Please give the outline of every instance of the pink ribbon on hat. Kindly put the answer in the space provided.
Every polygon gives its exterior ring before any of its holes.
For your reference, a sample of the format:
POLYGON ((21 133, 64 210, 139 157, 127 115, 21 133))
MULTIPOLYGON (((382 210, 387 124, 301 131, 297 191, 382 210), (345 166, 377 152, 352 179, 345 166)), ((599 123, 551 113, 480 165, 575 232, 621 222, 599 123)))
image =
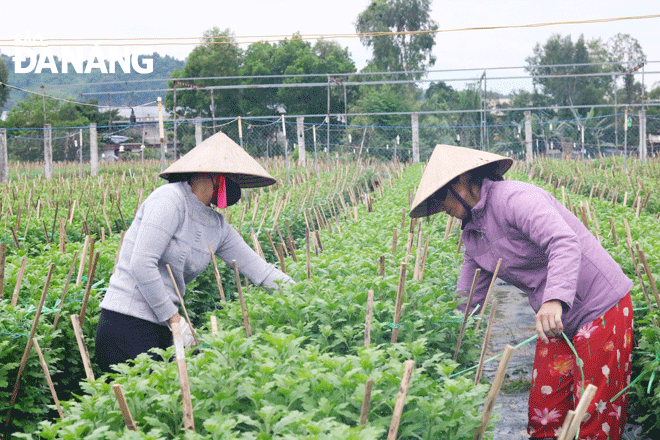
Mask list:
POLYGON ((217 200, 217 204, 216 202, 217 207, 221 209, 225 209, 227 206, 227 191, 226 187, 225 178, 224 176, 220 175, 219 188, 218 187, 217 200))

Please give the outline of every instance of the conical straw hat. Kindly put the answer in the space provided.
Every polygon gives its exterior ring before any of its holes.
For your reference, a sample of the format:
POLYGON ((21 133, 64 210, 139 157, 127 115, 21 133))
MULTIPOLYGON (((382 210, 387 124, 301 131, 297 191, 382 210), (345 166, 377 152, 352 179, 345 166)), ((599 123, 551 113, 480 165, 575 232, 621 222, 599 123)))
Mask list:
POLYGON ((409 217, 417 218, 432 215, 440 210, 439 206, 428 204, 429 200, 435 193, 454 179, 465 172, 486 166, 484 170, 486 176, 494 174, 501 177, 513 165, 513 160, 504 156, 469 148, 437 144, 427 164, 416 192, 409 217))
POLYGON ((250 188, 266 186, 274 184, 276 180, 252 157, 248 153, 225 134, 219 131, 195 147, 161 173, 160 177, 169 180, 171 174, 206 173, 221 173, 226 175, 237 183, 242 188, 250 188))

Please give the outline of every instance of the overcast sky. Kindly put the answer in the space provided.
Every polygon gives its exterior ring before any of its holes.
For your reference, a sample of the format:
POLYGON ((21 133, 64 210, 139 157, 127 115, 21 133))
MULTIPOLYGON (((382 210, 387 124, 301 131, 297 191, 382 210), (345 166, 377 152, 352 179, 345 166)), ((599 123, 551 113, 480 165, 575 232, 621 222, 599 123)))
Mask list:
MULTIPOLYGON (((162 0, 155 2, 116 0, 112 2, 68 1, 37 2, 33 1, 3 1, 0 50, 7 55, 14 54, 9 42, 19 35, 23 37, 39 35, 44 38, 91 38, 200 37, 204 31, 214 27, 229 29, 237 36, 255 36, 253 42, 264 36, 300 34, 337 34, 354 33, 357 16, 366 8, 370 0, 250 0, 176 1, 162 0)), ((524 66, 536 43, 544 43, 552 34, 571 35, 574 43, 581 33, 588 40, 596 37, 606 41, 618 33, 627 33, 639 41, 649 61, 660 61, 660 17, 592 24, 564 24, 521 29, 469 30, 438 33, 434 50, 437 60, 434 69, 476 69, 471 72, 446 73, 443 78, 480 76, 484 68, 524 66)), ((439 25, 440 31, 489 26, 515 26, 544 23, 616 18, 660 14, 660 0, 433 0, 432 17, 439 25)), ((358 69, 363 68, 370 55, 369 50, 363 47, 358 38, 343 38, 336 41, 349 49, 358 69)), ((488 73, 489 88, 524 86, 524 80, 500 80, 496 78, 516 74, 493 70, 488 73)), ((168 45, 150 48, 183 60, 192 49, 194 45, 168 45)), ((645 82, 647 88, 660 81, 660 63, 649 63, 645 68, 645 82)))

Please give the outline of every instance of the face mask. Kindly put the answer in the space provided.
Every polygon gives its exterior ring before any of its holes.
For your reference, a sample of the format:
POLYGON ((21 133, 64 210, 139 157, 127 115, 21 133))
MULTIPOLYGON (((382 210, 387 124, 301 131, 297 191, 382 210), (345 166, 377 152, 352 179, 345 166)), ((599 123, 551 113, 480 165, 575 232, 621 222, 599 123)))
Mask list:
POLYGON ((225 209, 227 206, 227 190, 225 181, 225 177, 223 175, 219 175, 219 181, 217 195, 217 201, 216 206, 221 209, 225 209))
POLYGON ((464 225, 470 222, 472 218, 472 208, 458 193, 450 184, 447 189, 452 195, 464 208, 466 212, 466 216, 463 220, 463 225, 464 225))

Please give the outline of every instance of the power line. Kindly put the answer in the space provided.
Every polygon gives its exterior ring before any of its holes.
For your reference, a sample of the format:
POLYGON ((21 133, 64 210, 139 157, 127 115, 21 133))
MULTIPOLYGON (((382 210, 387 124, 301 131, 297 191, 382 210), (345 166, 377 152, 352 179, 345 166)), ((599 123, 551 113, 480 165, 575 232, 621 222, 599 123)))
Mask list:
POLYGON ((396 31, 361 33, 313 34, 274 35, 254 36, 232 36, 172 37, 102 38, 66 39, 62 38, 44 39, 33 44, 17 44, 17 40, 5 39, 0 39, 0 43, 14 42, 7 47, 37 47, 42 46, 47 42, 49 46, 150 46, 173 45, 196 45, 200 43, 212 45, 249 44, 263 42, 281 42, 289 39, 312 40, 338 39, 345 38, 368 38, 377 37, 433 34, 490 30, 500 30, 543 27, 563 25, 591 24, 660 18, 660 14, 651 14, 647 15, 627 16, 593 19, 531 23, 516 25, 478 26, 460 28, 394 32, 396 31), (253 41, 235 41, 248 39, 253 41))

